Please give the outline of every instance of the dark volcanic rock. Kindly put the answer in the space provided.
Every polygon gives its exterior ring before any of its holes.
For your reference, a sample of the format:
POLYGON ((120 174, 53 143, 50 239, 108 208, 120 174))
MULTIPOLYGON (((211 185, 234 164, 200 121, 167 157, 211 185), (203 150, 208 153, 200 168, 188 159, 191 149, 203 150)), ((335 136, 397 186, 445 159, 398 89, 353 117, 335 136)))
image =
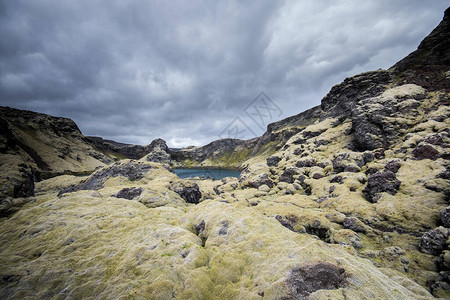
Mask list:
POLYGON ((146 156, 147 161, 155 162, 160 163, 170 164, 171 160, 171 157, 169 153, 169 149, 166 143, 163 139, 156 139, 149 145, 150 153, 146 156))
POLYGON ((14 198, 35 196, 34 195, 35 183, 35 181, 39 181, 39 174, 34 168, 31 167, 27 168, 21 168, 20 171, 23 180, 19 181, 13 180, 14 189, 13 194, 14 198))
POLYGON ((267 165, 270 166, 277 166, 279 162, 281 159, 280 157, 276 156, 269 156, 271 157, 267 158, 267 165))
POLYGON ((296 232, 296 230, 294 229, 292 221, 285 217, 285 218, 279 215, 275 215, 275 219, 283 226, 294 232, 296 232))
POLYGON ((314 159, 305 159, 297 161, 296 166, 297 167, 301 168, 304 167, 310 167, 317 166, 317 161, 314 159))
POLYGON ((121 176, 126 177, 132 181, 140 179, 144 176, 144 174, 151 170, 153 166, 140 162, 134 161, 130 161, 125 163, 116 163, 110 166, 104 168, 94 173, 86 180, 77 185, 72 185, 61 190, 58 194, 58 196, 62 196, 63 194, 80 190, 98 190, 103 188, 104 184, 109 178, 121 176))
POLYGON ((445 249, 446 245, 446 241, 448 236, 448 232, 443 228, 441 227, 436 229, 426 232, 421 238, 419 246, 421 252, 434 255, 438 255, 445 249), (439 230, 442 228, 444 230, 439 230))
POLYGON ((391 75, 389 71, 379 70, 381 71, 376 71, 364 73, 351 77, 345 79, 341 84, 335 85, 325 97, 321 100, 321 107, 324 112, 320 119, 324 119, 327 117, 351 117, 351 111, 360 100, 363 99, 373 97, 380 95, 391 81, 391 75))
POLYGON ((188 203, 197 204, 198 204, 202 196, 202 195, 198 186, 196 183, 186 182, 178 182, 173 185, 169 187, 169 188, 175 192, 188 203))
POLYGON ((289 168, 285 170, 284 170, 282 174, 280 176, 279 180, 282 182, 293 183, 294 181, 294 176, 298 174, 297 170, 293 168, 289 168))
POLYGON ((371 202, 375 203, 380 199, 379 193, 386 192, 392 195, 395 195, 400 186, 401 182, 397 179, 395 174, 389 170, 384 172, 378 172, 370 176, 369 176, 367 185, 364 189, 363 192, 366 199, 371 202))
POLYGON ((393 160, 391 161, 390 161, 386 164, 384 169, 387 171, 390 171, 394 173, 397 173, 401 166, 401 164, 399 160, 393 160))
POLYGON ((351 217, 346 217, 344 220, 343 225, 344 227, 352 230, 356 232, 360 232, 365 233, 366 231, 366 230, 363 225, 358 219, 351 217))
POLYGON ((346 282, 345 277, 345 271, 344 269, 327 262, 320 262, 313 264, 308 264, 294 269, 290 271, 285 282, 290 299, 304 299, 310 294, 318 290, 327 289, 325 290, 337 289, 344 286, 346 282))
POLYGON ((275 185, 274 184, 267 174, 263 173, 260 174, 252 178, 249 182, 250 186, 255 187, 253 188, 258 188, 262 185, 266 185, 271 188, 275 185))
POLYGON ((445 208, 440 211, 440 216, 442 223, 444 227, 450 228, 450 206, 445 208))
POLYGON ((436 160, 438 157, 439 159, 439 153, 435 148, 430 145, 419 145, 413 150, 412 155, 413 153, 414 157, 420 160, 423 159, 427 159, 436 160))
POLYGON ((113 195, 114 197, 127 199, 130 200, 131 200, 141 195, 141 194, 143 190, 142 188, 132 187, 130 188, 125 188, 119 191, 117 194, 113 195))
POLYGON ((445 12, 444 17, 440 24, 421 42, 417 50, 413 52, 403 59, 394 65, 391 69, 401 83, 412 83, 420 85, 430 91, 443 89, 450 92, 450 82, 444 73, 450 70, 450 40, 450 7, 445 12))

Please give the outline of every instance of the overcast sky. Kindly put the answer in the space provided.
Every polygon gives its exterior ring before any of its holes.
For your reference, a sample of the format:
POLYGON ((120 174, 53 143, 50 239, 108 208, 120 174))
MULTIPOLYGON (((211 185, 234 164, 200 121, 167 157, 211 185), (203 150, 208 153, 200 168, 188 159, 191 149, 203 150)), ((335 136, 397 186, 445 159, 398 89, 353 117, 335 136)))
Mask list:
POLYGON ((147 144, 157 137, 165 139, 170 147, 205 144, 221 137, 234 136, 244 138, 262 134, 267 123, 299 113, 318 104, 332 86, 357 73, 389 67, 415 49, 423 38, 441 21, 448 4, 448 0, 376 0, 370 1, 352 0, 330 1, 307 0, 291 1, 199 1, 26 0, 0 0, 0 105, 41 112, 73 119, 85 135, 94 135, 126 143, 147 144))

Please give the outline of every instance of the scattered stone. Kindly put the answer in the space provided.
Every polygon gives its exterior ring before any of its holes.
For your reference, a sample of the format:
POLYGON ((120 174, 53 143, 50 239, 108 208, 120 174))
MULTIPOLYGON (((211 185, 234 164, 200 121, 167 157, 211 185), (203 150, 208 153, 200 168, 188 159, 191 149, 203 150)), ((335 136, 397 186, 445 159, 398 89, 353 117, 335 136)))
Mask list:
POLYGON ((132 187, 130 188, 125 188, 119 191, 117 194, 113 195, 113 197, 126 199, 131 200, 141 195, 141 194, 143 190, 142 188, 132 187))
POLYGON ((324 289, 326 290, 337 289, 344 286, 346 282, 345 277, 345 269, 339 267, 327 262, 320 262, 313 264, 307 264, 293 269, 288 273, 285 284, 288 290, 289 299, 305 299, 313 292, 324 289))
POLYGON ((335 175, 337 176, 333 176, 330 180, 330 183, 337 183, 342 184, 344 180, 345 179, 341 176, 339 175, 335 175))
POLYGON ((309 185, 305 182, 306 178, 304 175, 300 175, 297 179, 297 180, 304 191, 307 195, 311 195, 311 186, 309 185))
POLYGON ((314 179, 320 179, 324 177, 324 175, 319 173, 313 173, 315 174, 311 177, 314 179))
POLYGON ((258 175, 257 175, 250 180, 249 182, 250 186, 254 187, 255 188, 259 188, 260 186, 265 184, 266 185, 270 188, 273 188, 274 184, 273 182, 266 173, 262 173, 258 175))
POLYGON ((370 151, 365 151, 363 154, 364 165, 370 162, 374 161, 375 157, 374 153, 373 153, 370 151))
POLYGON ((294 175, 297 175, 298 173, 299 172, 295 169, 293 168, 289 168, 285 170, 284 170, 282 174, 280 176, 279 180, 282 182, 293 183, 294 181, 294 175))
POLYGON ((305 151, 299 147, 297 148, 293 151, 294 156, 295 155, 300 155, 305 151))
POLYGON ((350 162, 349 155, 349 153, 342 153, 338 155, 332 160, 333 169, 336 173, 340 173, 345 171, 346 168, 350 162))
POLYGON ((450 206, 445 208, 440 211, 440 216, 442 223, 444 227, 450 228, 450 206))
POLYGON ((430 145, 418 145, 413 151, 412 153, 416 159, 422 160, 423 159, 427 159, 436 160, 438 157, 439 159, 439 153, 435 148, 430 145))
POLYGON ((437 227, 439 228, 428 231, 421 238, 419 246, 421 252, 434 255, 438 255, 444 250, 446 246, 446 242, 448 235, 448 230, 442 227, 437 227))
POLYGON ((168 188, 172 189, 175 192, 188 203, 197 204, 198 204, 202 196, 202 195, 197 184, 195 183, 190 182, 186 181, 188 182, 178 182, 168 188))
POLYGON ((399 160, 392 160, 387 163, 384 168, 385 171, 390 171, 394 173, 397 173, 401 166, 401 164, 399 160))
POLYGON ((317 163, 315 159, 305 159, 301 160, 296 163, 296 167, 300 168, 305 167, 310 167, 317 166, 317 163))
POLYGON ((352 163, 351 163, 345 167, 344 172, 349 172, 356 173, 360 172, 360 168, 356 165, 352 163))
POLYGON ((378 172, 370 176, 369 175, 367 186, 364 188, 363 193, 366 199, 372 203, 376 203, 380 197, 379 193, 386 192, 392 195, 395 195, 400 186, 401 182, 396 178, 395 174, 391 171, 387 171, 383 172, 378 172))
POLYGON ((270 166, 274 166, 276 167, 281 160, 281 158, 277 156, 269 156, 271 157, 267 158, 267 165, 270 166))
POLYGON ((366 230, 362 222, 357 219, 353 217, 346 217, 344 220, 343 225, 344 227, 352 230, 356 232, 360 232, 365 233, 366 231, 366 230))

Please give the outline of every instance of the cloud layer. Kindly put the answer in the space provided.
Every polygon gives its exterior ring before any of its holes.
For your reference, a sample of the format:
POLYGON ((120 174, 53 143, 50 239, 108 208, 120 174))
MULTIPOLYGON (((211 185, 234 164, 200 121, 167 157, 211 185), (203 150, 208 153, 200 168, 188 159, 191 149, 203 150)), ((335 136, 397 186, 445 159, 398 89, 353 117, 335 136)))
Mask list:
MULTIPOLYGON (((158 137, 165 139, 171 147, 204 144, 216 139, 238 119, 240 128, 248 129, 240 136, 247 138, 264 131, 243 111, 262 91, 267 94, 279 110, 270 115, 266 109, 266 122, 278 120, 319 104, 332 85, 360 72, 389 67, 415 49, 419 43, 440 21, 448 1, 391 0, 369 1, 343 0, 330 2, 310 0, 294 1, 206 1, 122 1, 93 0, 63 1, 58 0, 14 1, 0 0, 0 104, 72 118, 85 135, 95 135, 127 143, 146 144, 158 137)), ((255 107, 262 103, 256 98, 255 107)))

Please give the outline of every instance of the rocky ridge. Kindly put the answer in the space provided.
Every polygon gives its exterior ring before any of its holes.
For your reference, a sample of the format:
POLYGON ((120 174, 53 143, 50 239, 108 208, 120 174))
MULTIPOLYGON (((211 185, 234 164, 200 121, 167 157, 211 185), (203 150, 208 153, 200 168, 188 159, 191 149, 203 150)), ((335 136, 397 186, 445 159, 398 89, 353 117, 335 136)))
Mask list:
MULTIPOLYGON (((449 155, 450 135, 449 79, 448 22, 450 11, 446 10, 443 20, 415 52, 390 69, 364 73, 348 78, 331 89, 319 106, 298 115, 270 124, 262 137, 250 141, 228 140, 215 141, 205 146, 172 150, 161 140, 155 140, 139 160, 123 160, 106 165, 87 176, 62 175, 35 183, 34 198, 24 193, 14 200, 25 205, 14 213, 10 211, 0 219, 0 238, 0 259, 1 271, 0 294, 3 298, 120 297, 163 299, 426 299, 450 297, 450 172, 449 155), (240 177, 220 180, 181 180, 170 170, 170 166, 221 166, 226 164, 244 169, 240 177)), ((33 155, 27 154, 35 171, 39 169, 33 155)), ((11 133, 5 133, 4 143, 9 146, 11 133)), ((12 129, 21 127, 8 121, 12 129)), ((18 145, 19 151, 28 152, 18 145)))

